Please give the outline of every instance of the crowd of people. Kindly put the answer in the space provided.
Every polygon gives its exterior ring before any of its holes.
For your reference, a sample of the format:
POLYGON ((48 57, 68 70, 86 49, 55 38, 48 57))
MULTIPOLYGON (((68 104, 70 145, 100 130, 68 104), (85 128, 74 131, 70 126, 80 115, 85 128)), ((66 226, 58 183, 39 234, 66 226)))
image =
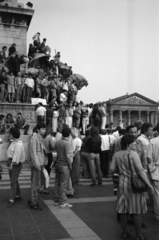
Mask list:
POLYGON ((79 79, 73 75, 72 67, 62 63, 60 60, 60 52, 57 52, 54 57, 50 60, 51 55, 51 50, 46 44, 47 39, 45 37, 41 43, 40 38, 40 34, 38 31, 33 37, 33 43, 29 45, 28 56, 20 55, 19 54, 16 48, 16 44, 14 42, 8 50, 8 57, 7 54, 7 47, 3 46, 0 52, 0 62, 2 66, 0 72, 0 102, 21 103, 32 103, 31 98, 40 98, 45 99, 47 104, 54 98, 56 98, 57 102, 66 104, 70 101, 76 102, 77 98, 77 93, 83 86, 87 86, 88 84, 86 80, 79 79))
MULTIPOLYGON (((103 177, 109 177, 111 172, 113 175, 115 195, 117 189, 117 219, 121 221, 122 229, 122 238, 125 239, 129 237, 127 226, 129 217, 134 224, 137 240, 145 239, 141 231, 141 227, 147 227, 140 215, 147 212, 147 205, 145 192, 136 192, 132 189, 131 180, 133 175, 138 175, 147 186, 147 190, 154 209, 154 222, 159 224, 159 131, 159 123, 155 128, 149 123, 131 125, 124 129, 119 126, 115 129, 97 127, 93 125, 88 125, 84 138, 80 137, 80 130, 74 127, 70 128, 67 124, 63 124, 62 129, 56 133, 47 133, 47 125, 43 122, 38 122, 30 139, 29 149, 31 161, 31 195, 28 203, 31 208, 37 210, 42 210, 38 203, 38 193, 49 194, 46 184, 47 175, 49 177, 53 167, 55 170, 54 204, 60 208, 73 207, 67 202, 67 197, 71 196, 73 197, 76 191, 76 185, 80 183, 80 175, 91 180, 90 186, 94 188, 98 186, 102 185, 103 177)), ((8 161, 11 183, 11 193, 8 207, 14 206, 15 200, 21 200, 20 187, 18 183, 18 178, 25 158, 23 145, 21 140, 19 140, 20 135, 19 128, 11 127, 9 131, 9 136, 11 143, 7 151, 8 161)))

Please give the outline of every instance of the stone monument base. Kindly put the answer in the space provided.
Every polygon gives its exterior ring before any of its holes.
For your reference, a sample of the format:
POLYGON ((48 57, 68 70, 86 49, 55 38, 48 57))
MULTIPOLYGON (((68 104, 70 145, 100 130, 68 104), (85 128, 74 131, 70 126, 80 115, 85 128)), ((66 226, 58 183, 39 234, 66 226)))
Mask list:
MULTIPOLYGON (((0 114, 2 114, 6 116, 9 112, 10 113, 12 114, 14 119, 16 119, 18 111, 19 112, 21 112, 23 116, 26 120, 26 123, 30 125, 30 127, 28 133, 30 135, 22 135, 24 134, 23 129, 21 131, 20 129, 21 135, 20 139, 23 141, 25 152, 26 159, 27 161, 30 159, 28 146, 30 137, 32 133, 32 129, 36 126, 36 116, 35 112, 36 108, 36 105, 27 104, 19 103, 0 103, 0 114)), ((0 137, 3 141, 2 145, 1 143, 0 146, 0 162, 2 161, 6 161, 7 159, 7 157, 6 152, 9 145, 8 136, 8 134, 4 134, 6 135, 0 135, 0 137)))

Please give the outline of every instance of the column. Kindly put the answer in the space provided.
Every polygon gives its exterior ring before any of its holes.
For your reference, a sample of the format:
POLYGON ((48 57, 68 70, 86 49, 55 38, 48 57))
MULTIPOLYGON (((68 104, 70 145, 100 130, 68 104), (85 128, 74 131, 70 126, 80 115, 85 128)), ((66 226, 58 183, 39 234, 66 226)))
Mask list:
POLYGON ((158 111, 156 111, 155 114, 155 125, 157 125, 158 121, 158 111))
POLYGON ((111 110, 110 113, 110 122, 114 123, 113 122, 113 110, 111 110))
POLYGON ((147 111, 147 123, 149 123, 149 111, 147 111))
POLYGON ((138 111, 139 116, 138 114, 139 120, 141 120, 141 111, 138 111))
POLYGON ((131 112, 132 111, 128 110, 128 125, 131 125, 131 112))
POLYGON ((122 119, 122 110, 120 110, 119 113, 119 120, 121 123, 122 119))

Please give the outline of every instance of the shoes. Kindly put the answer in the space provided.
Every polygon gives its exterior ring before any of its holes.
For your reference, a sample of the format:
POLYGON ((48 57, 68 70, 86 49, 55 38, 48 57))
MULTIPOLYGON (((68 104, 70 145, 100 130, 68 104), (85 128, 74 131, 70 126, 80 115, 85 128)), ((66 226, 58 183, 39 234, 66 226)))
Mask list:
POLYGON ((22 199, 22 197, 20 196, 16 196, 14 200, 17 201, 21 201, 22 199))
POLYGON ((93 183, 89 185, 92 187, 97 187, 97 184, 93 183))
POLYGON ((67 197, 74 197, 74 194, 66 194, 67 197))
POLYGON ((155 218, 153 220, 155 223, 159 224, 159 219, 155 218))
POLYGON ((98 185, 102 185, 102 182, 98 182, 98 185))
POLYGON ((61 204, 59 205, 61 209, 62 208, 70 208, 74 206, 68 203, 64 203, 66 204, 61 204))
POLYGON ((30 207, 31 208, 35 210, 37 210, 41 211, 42 209, 39 205, 38 203, 34 204, 29 200, 28 199, 28 203, 30 207))
POLYGON ((55 202, 54 205, 55 206, 59 206, 61 204, 59 202, 55 202))
POLYGON ((10 201, 10 199, 7 205, 7 208, 9 208, 13 206, 14 205, 14 201, 10 201))
POLYGON ((38 193, 43 194, 51 194, 46 190, 40 190, 40 192, 38 193))

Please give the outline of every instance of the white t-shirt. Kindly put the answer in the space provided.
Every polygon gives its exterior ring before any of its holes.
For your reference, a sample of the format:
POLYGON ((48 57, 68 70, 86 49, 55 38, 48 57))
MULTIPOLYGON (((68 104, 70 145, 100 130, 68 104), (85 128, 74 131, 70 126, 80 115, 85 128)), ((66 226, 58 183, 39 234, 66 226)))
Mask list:
POLYGON ((82 142, 80 138, 76 138, 74 139, 73 140, 73 151, 75 151, 76 147, 79 147, 79 151, 80 151, 82 144, 82 142))
POLYGON ((34 80, 31 78, 26 78, 25 83, 28 87, 33 88, 34 88, 34 80))
POLYGON ((36 111, 37 115, 44 116, 45 116, 46 109, 42 106, 38 107, 36 111))
POLYGON ((102 141, 101 146, 101 151, 105 151, 110 149, 111 140, 109 136, 110 135, 105 134, 107 135, 100 135, 102 141))
POLYGON ((109 134, 110 140, 111 145, 115 144, 116 140, 116 137, 115 139, 114 135, 111 134, 110 136, 109 134))

